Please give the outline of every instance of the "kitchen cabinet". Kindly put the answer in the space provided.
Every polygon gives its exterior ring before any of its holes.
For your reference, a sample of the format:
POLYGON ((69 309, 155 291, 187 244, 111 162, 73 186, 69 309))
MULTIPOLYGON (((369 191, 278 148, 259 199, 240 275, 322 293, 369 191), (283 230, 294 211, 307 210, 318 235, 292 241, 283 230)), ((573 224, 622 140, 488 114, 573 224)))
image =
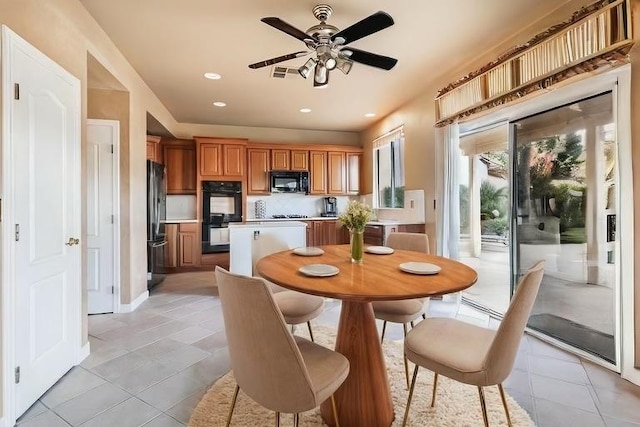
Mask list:
POLYGON ((290 157, 291 161, 291 170, 296 171, 307 171, 309 168, 308 164, 309 150, 296 150, 292 149, 290 157))
POLYGON ((227 177, 243 177, 244 173, 244 165, 245 147, 244 145, 230 144, 223 144, 223 175, 227 177))
POLYGON ((178 266, 178 224, 165 224, 165 233, 167 242, 164 246, 164 253, 162 266, 165 268, 174 268, 178 266))
POLYGON ((178 229, 178 264, 180 267, 191 266, 197 266, 201 263, 199 261, 200 255, 200 243, 198 237, 198 223, 180 223, 178 229))
POLYGON ((167 194, 196 194, 196 169, 195 171, 196 156, 195 147, 193 141, 181 140, 173 140, 164 143, 163 151, 164 161, 166 168, 166 172, 167 194))
POLYGON ((196 138, 198 150, 198 171, 201 178, 214 179, 219 179, 240 180, 244 178, 245 168, 246 143, 242 140, 231 140, 212 138, 196 138))
POLYGON ((340 195, 346 193, 346 177, 347 173, 346 168, 346 157, 345 152, 339 152, 331 151, 327 153, 327 194, 340 195))
POLYGON ((163 163, 162 156, 162 151, 160 142, 161 138, 156 136, 148 135, 147 134, 146 155, 146 159, 159 163, 163 163))
POLYGON ((285 170, 290 170, 290 150, 286 149, 271 149, 271 170, 278 170, 276 171, 285 170))
POLYGON ((400 232, 421 233, 425 232, 425 224, 402 224, 392 223, 387 225, 379 224, 374 225, 370 224, 366 225, 364 233, 364 243, 372 245, 383 245, 386 243, 386 239, 391 232, 400 232))
POLYGON ((259 148, 249 148, 247 151, 247 157, 248 161, 247 172, 248 183, 247 192, 249 195, 264 194, 270 194, 269 169, 269 162, 270 150, 259 148))
POLYGON ((200 265, 200 244, 198 236, 198 223, 168 223, 164 225, 167 243, 164 246, 163 267, 166 269, 174 269, 180 267, 192 267, 200 265))
POLYGON ((360 165, 362 156, 361 153, 346 153, 346 193, 350 195, 355 195, 359 194, 360 190, 360 165))
POLYGON ((364 232, 364 243, 371 245, 382 246, 384 243, 384 226, 380 225, 366 225, 364 232))
POLYGON ((349 235, 348 231, 345 227, 341 226, 338 220, 311 220, 306 222, 308 226, 307 229, 307 246, 316 246, 342 244, 349 243, 349 235))
POLYGON ((310 175, 310 183, 309 194, 327 194, 327 151, 309 151, 310 175))

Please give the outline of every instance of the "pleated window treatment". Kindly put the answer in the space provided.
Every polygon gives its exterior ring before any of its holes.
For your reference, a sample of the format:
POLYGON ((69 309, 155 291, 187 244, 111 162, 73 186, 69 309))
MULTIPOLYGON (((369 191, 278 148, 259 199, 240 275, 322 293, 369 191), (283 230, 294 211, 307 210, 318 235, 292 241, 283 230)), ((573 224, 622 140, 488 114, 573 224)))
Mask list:
POLYGON ((459 259, 460 221, 459 169, 459 131, 457 122, 443 127, 435 129, 436 149, 436 163, 437 167, 436 182, 437 194, 436 198, 437 230, 437 254, 454 259, 459 259))

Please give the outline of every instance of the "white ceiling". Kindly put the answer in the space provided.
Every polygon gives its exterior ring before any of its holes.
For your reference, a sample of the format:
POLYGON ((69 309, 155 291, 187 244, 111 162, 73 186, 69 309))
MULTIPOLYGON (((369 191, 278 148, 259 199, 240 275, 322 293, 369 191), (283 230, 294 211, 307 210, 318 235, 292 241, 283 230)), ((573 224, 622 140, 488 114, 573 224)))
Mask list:
MULTIPOLYGON (((414 97, 436 76, 460 66, 533 22, 534 18, 549 13, 566 1, 550 0, 398 0, 392 1, 346 0, 329 3, 335 9, 328 23, 343 29, 379 10, 390 13, 396 25, 352 43, 352 47, 399 59, 396 68, 386 71, 356 63, 348 76, 337 70, 331 72, 329 86, 324 89, 313 89, 312 80, 293 75, 281 80, 271 77, 271 66, 252 71, 247 64, 306 49, 302 42, 261 22, 261 17, 276 16, 303 31, 318 23, 311 11, 318 2, 314 0, 187 0, 80 0, 179 123, 191 123, 344 131, 360 131, 414 97), (203 78, 205 71, 222 74, 222 80, 213 81, 203 78), (225 101, 228 107, 219 108, 212 105, 213 101, 225 101), (377 118, 365 118, 364 113, 375 112, 377 118), (313 112, 304 114, 298 111, 305 106, 313 112)), ((278 64, 297 68, 307 60, 303 57, 278 64)))

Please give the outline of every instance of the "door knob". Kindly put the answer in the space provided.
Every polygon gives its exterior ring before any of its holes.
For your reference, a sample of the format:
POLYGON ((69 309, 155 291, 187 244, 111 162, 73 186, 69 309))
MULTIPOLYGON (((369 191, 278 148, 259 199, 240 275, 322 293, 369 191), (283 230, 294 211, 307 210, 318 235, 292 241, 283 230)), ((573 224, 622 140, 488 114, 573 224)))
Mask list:
POLYGON ((78 245, 79 243, 79 239, 71 237, 70 237, 67 243, 65 243, 65 245, 70 246, 78 245))

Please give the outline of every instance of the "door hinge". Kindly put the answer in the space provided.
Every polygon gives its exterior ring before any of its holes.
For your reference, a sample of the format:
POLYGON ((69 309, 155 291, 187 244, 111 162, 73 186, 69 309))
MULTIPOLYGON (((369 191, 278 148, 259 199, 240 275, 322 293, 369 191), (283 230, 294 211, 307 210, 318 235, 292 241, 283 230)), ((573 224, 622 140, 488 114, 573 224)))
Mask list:
POLYGON ((111 293, 114 294, 115 294, 115 287, 113 286, 111 286, 111 293))
POLYGON ((115 215, 111 215, 111 224, 114 224, 115 222, 115 215))
POLYGON ((14 83, 14 98, 15 100, 19 100, 20 98, 20 88, 19 83, 14 83))
POLYGON ((20 239, 20 229, 19 224, 15 224, 15 241, 19 241, 20 239))
POLYGON ((112 143, 110 150, 111 148, 111 154, 115 153, 114 152, 114 146, 112 143))
POLYGON ((16 384, 18 384, 20 381, 20 368, 21 367, 17 366, 14 371, 15 383, 16 384))

